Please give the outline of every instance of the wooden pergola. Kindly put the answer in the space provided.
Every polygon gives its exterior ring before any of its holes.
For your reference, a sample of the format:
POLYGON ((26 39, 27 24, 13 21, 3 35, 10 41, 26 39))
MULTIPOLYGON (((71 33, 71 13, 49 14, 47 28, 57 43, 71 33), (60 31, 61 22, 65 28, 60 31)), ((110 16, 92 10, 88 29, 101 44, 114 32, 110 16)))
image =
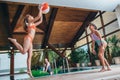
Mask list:
MULTIPOLYGON (((59 56, 64 57, 65 57, 63 53, 68 49, 66 48, 72 48, 81 36, 85 30, 85 29, 88 25, 88 23, 92 21, 95 17, 98 12, 98 10, 93 10, 78 8, 65 7, 55 6, 50 5, 50 12, 47 14, 43 15, 43 21, 41 25, 37 26, 37 29, 34 41, 33 40, 34 49, 40 48, 42 49, 46 48, 46 46, 56 52, 59 56), (55 49, 57 48, 64 48, 64 49, 61 54, 60 52, 55 49)), ((1 26, 0 33, 0 50, 6 50, 10 49, 11 44, 8 40, 7 38, 10 37, 16 38, 21 45, 23 42, 23 38, 26 34, 26 33, 23 28, 24 24, 23 21, 26 14, 30 14, 34 16, 37 16, 38 10, 38 5, 36 4, 17 3, 10 2, 0 2, 0 28, 1 26)), ((10 73, 13 74, 14 74, 14 49, 12 49, 11 52, 11 69, 10 73)))

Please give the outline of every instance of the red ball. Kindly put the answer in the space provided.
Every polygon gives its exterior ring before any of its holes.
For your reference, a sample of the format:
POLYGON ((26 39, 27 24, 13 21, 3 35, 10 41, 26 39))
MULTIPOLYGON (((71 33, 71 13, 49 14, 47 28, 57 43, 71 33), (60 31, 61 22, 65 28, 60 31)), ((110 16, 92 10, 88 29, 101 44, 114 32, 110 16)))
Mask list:
POLYGON ((48 3, 47 2, 43 2, 45 3, 42 3, 42 12, 43 14, 47 14, 49 12, 50 8, 48 3))

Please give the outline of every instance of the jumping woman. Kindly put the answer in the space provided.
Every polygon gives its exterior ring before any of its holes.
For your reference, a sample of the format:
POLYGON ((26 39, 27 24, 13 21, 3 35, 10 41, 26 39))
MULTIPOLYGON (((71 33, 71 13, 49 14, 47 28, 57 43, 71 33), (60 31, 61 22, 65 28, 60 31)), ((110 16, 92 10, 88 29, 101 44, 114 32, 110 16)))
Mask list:
POLYGON ((22 54, 28 53, 27 62, 27 72, 30 76, 31 77, 32 77, 31 68, 31 60, 33 47, 32 42, 34 38, 36 30, 36 26, 37 26, 42 23, 42 9, 41 11, 42 7, 42 5, 39 9, 39 11, 38 16, 34 18, 34 17, 29 14, 26 15, 24 19, 24 24, 25 24, 24 28, 27 33, 28 34, 24 37, 24 41, 23 46, 18 43, 16 39, 10 38, 8 38, 17 48, 22 54))

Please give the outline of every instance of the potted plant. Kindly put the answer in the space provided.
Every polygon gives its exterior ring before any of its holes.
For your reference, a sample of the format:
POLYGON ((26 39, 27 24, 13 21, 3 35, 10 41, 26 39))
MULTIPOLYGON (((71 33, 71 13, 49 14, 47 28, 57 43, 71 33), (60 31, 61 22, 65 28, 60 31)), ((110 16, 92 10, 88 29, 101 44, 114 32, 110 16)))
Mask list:
POLYGON ((76 63, 76 66, 79 67, 81 62, 82 65, 85 65, 83 63, 85 62, 86 58, 86 51, 85 50, 80 48, 81 49, 79 49, 72 51, 71 55, 70 53, 70 58, 72 62, 76 63))
POLYGON ((108 44, 111 51, 112 59, 113 57, 113 62, 116 64, 120 64, 120 49, 119 42, 120 44, 120 39, 116 37, 118 36, 115 35, 110 38, 108 38, 108 40, 109 44, 108 44))

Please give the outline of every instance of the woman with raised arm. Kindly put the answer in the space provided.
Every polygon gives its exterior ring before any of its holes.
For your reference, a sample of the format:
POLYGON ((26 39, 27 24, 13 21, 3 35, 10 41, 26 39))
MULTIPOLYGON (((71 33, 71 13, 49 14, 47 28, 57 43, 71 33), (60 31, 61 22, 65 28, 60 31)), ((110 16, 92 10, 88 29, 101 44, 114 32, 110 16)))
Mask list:
POLYGON ((39 11, 38 16, 34 18, 34 17, 29 14, 26 15, 24 19, 24 24, 25 24, 24 28, 27 33, 27 34, 24 38, 24 42, 22 47, 19 43, 18 43, 16 39, 10 38, 8 38, 17 48, 22 54, 28 53, 27 62, 27 72, 30 76, 31 77, 32 77, 31 68, 31 60, 33 48, 32 42, 34 38, 36 30, 36 26, 37 26, 42 23, 42 9, 41 11, 42 7, 42 5, 39 9, 39 11))

